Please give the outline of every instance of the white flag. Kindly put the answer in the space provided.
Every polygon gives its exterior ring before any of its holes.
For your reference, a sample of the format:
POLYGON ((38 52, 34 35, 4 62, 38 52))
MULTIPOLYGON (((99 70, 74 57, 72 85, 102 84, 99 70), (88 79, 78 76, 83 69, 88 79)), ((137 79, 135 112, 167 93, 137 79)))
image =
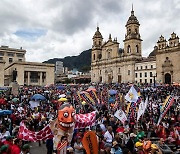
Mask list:
POLYGON ((134 87, 132 86, 127 94, 126 93, 125 99, 129 102, 137 102, 138 98, 138 94, 134 87))
POLYGON ((114 115, 116 117, 124 124, 124 123, 127 119, 127 118, 123 110, 120 109, 116 111, 114 115))
POLYGON ((148 98, 146 98, 145 104, 142 100, 140 104, 139 103, 139 108, 137 114, 137 122, 141 116, 142 115, 143 115, 148 104, 148 98))

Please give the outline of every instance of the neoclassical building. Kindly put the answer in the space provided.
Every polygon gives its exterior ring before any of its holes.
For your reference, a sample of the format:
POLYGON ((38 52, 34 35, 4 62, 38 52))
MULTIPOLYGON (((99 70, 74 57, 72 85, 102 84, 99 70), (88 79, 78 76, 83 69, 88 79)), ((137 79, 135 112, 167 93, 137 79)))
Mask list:
POLYGON ((3 86, 10 86, 14 79, 13 74, 14 71, 16 74, 16 80, 19 85, 35 85, 42 86, 47 85, 54 84, 54 64, 49 64, 33 62, 27 62, 25 59, 26 50, 25 50, 21 48, 20 49, 10 48, 7 46, 1 46, 0 49, 0 87, 3 86))
POLYGON ((139 29, 140 24, 137 18, 134 14, 134 11, 132 10, 127 22, 125 26, 126 28, 126 32, 124 41, 124 49, 120 48, 116 38, 112 39, 111 34, 109 35, 109 39, 103 43, 103 37, 98 26, 93 38, 92 52, 91 63, 91 82, 114 83, 124 83, 129 82, 133 83, 137 82, 146 83, 152 83, 154 79, 161 83, 165 83, 180 82, 179 78, 180 76, 180 67, 178 67, 180 55, 180 48, 179 39, 175 33, 172 34, 168 44, 166 40, 161 36, 159 40, 150 55, 146 58, 142 56, 142 50, 141 45, 142 41, 139 29))

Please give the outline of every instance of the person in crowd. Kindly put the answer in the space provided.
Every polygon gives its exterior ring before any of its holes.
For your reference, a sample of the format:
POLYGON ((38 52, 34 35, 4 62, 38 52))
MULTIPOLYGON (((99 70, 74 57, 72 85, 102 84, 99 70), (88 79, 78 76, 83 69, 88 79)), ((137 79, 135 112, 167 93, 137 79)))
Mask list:
POLYGON ((136 136, 133 132, 132 134, 131 132, 130 137, 126 145, 131 152, 132 153, 136 152, 135 151, 135 144, 134 140, 137 135, 136 136))
POLYGON ((0 152, 2 154, 9 154, 8 147, 9 149, 8 145, 3 145, 2 147, 1 145, 0 152))
POLYGON ((113 131, 112 126, 108 126, 107 130, 104 135, 104 142, 105 140, 106 144, 110 144, 112 147, 112 143, 114 136, 114 135, 113 131))
POLYGON ((121 150, 120 146, 117 141, 114 141, 112 145, 111 152, 113 154, 123 154, 122 149, 121 150))
POLYGON ((81 141, 83 139, 79 136, 78 135, 77 140, 74 144, 74 150, 75 148, 74 153, 75 154, 84 154, 84 148, 81 141))
POLYGON ((22 140, 16 138, 14 141, 14 145, 13 143, 11 150, 11 154, 20 154, 21 150, 22 142, 22 140))
POLYGON ((52 154, 53 152, 53 139, 51 138, 52 139, 47 139, 46 142, 47 154, 52 154))
POLYGON ((30 154, 30 145, 28 144, 24 144, 22 148, 21 154, 30 154))

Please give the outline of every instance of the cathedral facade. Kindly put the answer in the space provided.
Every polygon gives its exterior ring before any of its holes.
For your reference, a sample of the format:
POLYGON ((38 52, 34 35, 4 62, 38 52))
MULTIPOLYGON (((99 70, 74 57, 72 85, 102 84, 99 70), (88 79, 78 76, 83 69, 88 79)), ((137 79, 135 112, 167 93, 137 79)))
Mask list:
POLYGON ((112 39, 110 34, 107 42, 103 42, 103 38, 98 26, 93 38, 92 52, 91 63, 91 82, 102 83, 126 83, 128 82, 133 83, 137 82, 146 83, 152 83, 155 79, 159 81, 159 83, 165 83, 180 82, 179 78, 180 76, 180 67, 174 64, 180 64, 180 48, 179 39, 174 32, 169 40, 169 45, 163 37, 161 37, 150 56, 146 58, 142 57, 142 49, 141 45, 142 41, 139 29, 140 25, 138 20, 136 16, 134 15, 134 11, 132 10, 127 22, 125 26, 126 28, 126 32, 124 41, 124 49, 119 49, 119 43, 117 42, 117 38, 112 39))

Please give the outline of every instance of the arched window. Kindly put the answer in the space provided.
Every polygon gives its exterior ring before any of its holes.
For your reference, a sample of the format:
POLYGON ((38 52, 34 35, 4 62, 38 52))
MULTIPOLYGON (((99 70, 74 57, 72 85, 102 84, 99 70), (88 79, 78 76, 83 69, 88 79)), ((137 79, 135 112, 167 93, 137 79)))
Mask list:
POLYGON ((136 47, 136 53, 139 53, 139 49, 137 44, 136 47))
POLYGON ((111 58, 111 52, 108 52, 108 59, 111 58))
POLYGON ((120 73, 120 67, 118 70, 118 73, 120 73))
POLYGON ((99 45, 101 45, 101 41, 99 41, 99 45))
POLYGON ((93 56, 93 60, 95 60, 95 53, 93 56))
POLYGON ((129 44, 127 48, 127 53, 131 53, 131 48, 129 44))
POLYGON ((131 29, 129 29, 128 32, 128 34, 131 34, 131 29))

